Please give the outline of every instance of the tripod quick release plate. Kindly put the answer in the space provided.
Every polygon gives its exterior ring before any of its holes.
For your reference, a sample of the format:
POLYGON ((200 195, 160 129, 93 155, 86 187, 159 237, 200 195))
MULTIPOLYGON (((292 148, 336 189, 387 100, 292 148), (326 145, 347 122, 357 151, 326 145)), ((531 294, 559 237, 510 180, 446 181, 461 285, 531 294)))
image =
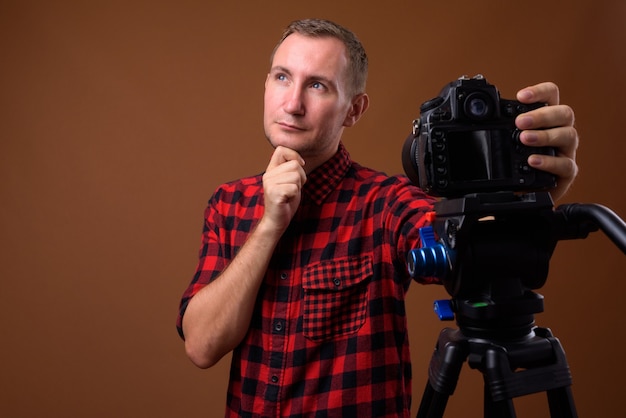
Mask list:
POLYGON ((437 315, 441 321, 450 321, 454 320, 454 314, 451 301, 448 299, 444 300, 436 300, 434 303, 434 310, 437 315))

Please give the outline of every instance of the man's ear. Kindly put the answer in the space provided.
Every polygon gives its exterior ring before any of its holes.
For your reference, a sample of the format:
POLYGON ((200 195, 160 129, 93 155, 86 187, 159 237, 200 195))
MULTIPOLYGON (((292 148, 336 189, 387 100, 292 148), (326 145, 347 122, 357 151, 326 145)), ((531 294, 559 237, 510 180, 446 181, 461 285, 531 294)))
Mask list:
POLYGON ((352 101, 352 104, 345 118, 343 126, 350 127, 356 124, 356 123, 361 117, 369 107, 369 97, 365 92, 354 97, 352 101))

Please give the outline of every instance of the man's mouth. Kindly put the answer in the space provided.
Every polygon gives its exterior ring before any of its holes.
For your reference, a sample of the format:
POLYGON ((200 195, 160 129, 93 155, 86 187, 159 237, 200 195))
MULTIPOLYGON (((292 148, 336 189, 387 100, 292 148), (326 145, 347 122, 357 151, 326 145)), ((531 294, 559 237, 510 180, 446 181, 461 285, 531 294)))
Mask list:
POLYGON ((280 121, 276 123, 282 128, 286 130, 293 131, 303 131, 306 130, 302 127, 298 125, 283 121, 280 121))

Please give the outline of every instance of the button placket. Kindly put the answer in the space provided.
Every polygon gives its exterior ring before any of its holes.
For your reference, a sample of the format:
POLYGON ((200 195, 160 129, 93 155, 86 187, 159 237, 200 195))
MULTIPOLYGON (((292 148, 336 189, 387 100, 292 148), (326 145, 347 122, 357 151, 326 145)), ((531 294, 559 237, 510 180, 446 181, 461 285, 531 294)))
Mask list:
POLYGON ((285 365, 286 333, 288 325, 287 319, 290 302, 289 289, 289 282, 290 276, 289 271, 279 271, 277 275, 278 280, 274 282, 276 287, 275 307, 270 324, 271 340, 271 348, 268 373, 267 378, 267 387, 265 395, 265 399, 267 402, 268 414, 273 414, 274 403, 279 401, 281 388, 280 384, 285 365))

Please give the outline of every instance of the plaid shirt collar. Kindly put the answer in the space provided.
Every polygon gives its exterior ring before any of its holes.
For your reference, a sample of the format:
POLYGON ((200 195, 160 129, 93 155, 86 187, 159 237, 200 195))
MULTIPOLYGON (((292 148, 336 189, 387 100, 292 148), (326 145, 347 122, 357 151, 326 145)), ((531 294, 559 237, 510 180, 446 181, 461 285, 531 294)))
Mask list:
POLYGON ((319 167, 314 170, 307 176, 307 180, 303 189, 305 196, 316 204, 321 205, 329 194, 339 185, 352 165, 352 160, 344 145, 340 142, 338 149, 334 156, 319 167))

